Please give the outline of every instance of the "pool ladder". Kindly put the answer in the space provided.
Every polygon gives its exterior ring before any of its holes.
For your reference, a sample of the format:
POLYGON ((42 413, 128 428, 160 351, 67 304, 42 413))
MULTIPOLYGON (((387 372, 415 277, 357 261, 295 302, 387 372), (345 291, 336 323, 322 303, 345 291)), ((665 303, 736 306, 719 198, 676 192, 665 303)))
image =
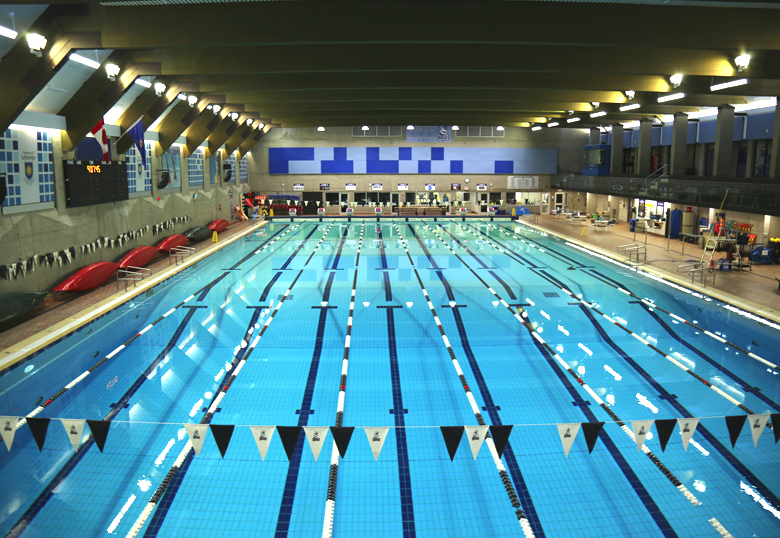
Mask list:
POLYGON ((181 246, 170 249, 169 254, 169 265, 177 264, 198 251, 194 248, 181 246))
POLYGON ((116 276, 117 290, 120 290, 120 282, 124 282, 126 292, 128 286, 128 282, 133 282, 135 288, 137 281, 141 281, 148 276, 151 276, 153 273, 151 269, 131 266, 117 270, 116 276))
POLYGON ((639 265, 647 263, 646 256, 647 258, 647 249, 646 245, 641 245, 635 243, 631 244, 623 245, 617 247, 617 252, 621 252, 628 255, 628 259, 626 263, 635 263, 639 265), (644 259, 640 263, 640 256, 644 259), (632 259, 636 254, 636 260, 632 259))
POLYGON ((695 284, 695 279, 698 274, 699 278, 699 282, 705 287, 707 287, 707 279, 712 277, 712 282, 709 287, 715 287, 715 279, 717 272, 712 266, 698 262, 697 263, 685 264, 677 267, 677 273, 687 273, 691 278, 691 282, 695 284))

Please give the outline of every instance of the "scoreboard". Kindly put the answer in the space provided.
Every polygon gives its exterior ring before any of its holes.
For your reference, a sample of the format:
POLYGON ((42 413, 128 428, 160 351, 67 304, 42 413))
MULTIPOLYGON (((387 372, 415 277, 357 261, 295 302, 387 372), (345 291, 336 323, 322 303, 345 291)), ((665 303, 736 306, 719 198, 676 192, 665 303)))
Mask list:
POLYGON ((65 180, 66 203, 67 207, 80 207, 126 200, 129 198, 126 163, 117 161, 108 162, 94 161, 83 161, 65 160, 63 165, 65 180))

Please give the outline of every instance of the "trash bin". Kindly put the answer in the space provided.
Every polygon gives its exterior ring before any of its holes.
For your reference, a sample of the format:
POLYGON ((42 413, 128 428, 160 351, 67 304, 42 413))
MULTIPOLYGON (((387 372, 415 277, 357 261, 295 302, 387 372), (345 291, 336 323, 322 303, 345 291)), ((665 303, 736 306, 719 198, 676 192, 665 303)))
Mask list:
POLYGON ((635 231, 637 219, 630 219, 629 222, 630 228, 630 232, 634 232, 635 231))

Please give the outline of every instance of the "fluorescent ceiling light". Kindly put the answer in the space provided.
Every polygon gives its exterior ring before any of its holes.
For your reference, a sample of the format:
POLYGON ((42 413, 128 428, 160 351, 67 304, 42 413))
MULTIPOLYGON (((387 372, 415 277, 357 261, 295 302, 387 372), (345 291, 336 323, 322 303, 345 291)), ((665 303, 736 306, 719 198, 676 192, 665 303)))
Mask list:
POLYGON ((626 111, 640 108, 642 106, 638 103, 633 103, 635 104, 625 105, 620 107, 619 110, 622 111, 626 111))
POLYGON ((504 131, 504 127, 502 126, 498 126, 496 127, 497 131, 504 131))
POLYGON ((672 94, 659 97, 657 100, 659 103, 680 99, 685 97, 685 93, 675 93, 677 94, 672 94))
POLYGON ((10 29, 3 26, 0 26, 0 35, 15 40, 18 34, 16 31, 10 29))
POLYGON ((772 98, 763 99, 755 101, 752 103, 746 104, 734 105, 735 112, 742 112, 764 108, 768 108, 776 106, 777 102, 777 97, 770 97, 772 98))
POLYGON ((453 125, 452 128, 453 131, 457 131, 459 130, 459 126, 455 125, 453 125))
POLYGON ((152 86, 153 85, 149 82, 143 79, 139 78, 136 78, 134 82, 139 85, 140 85, 145 88, 151 88, 152 86))
POLYGON ((554 127, 559 125, 559 123, 557 122, 551 122, 553 123, 548 123, 547 126, 549 128, 554 127))
POLYGON ((751 56, 747 54, 743 54, 735 58, 735 64, 738 68, 739 71, 741 71, 749 66, 751 56))
POLYGON ((708 109, 702 110, 695 112, 687 113, 689 119, 698 119, 706 117, 717 116, 717 108, 713 107, 708 109))
POLYGON ((728 88, 744 85, 748 84, 748 79, 743 78, 722 83, 713 85, 710 88, 711 91, 716 91, 728 88))
POLYGON ((542 129, 542 127, 540 126, 535 126, 530 129, 533 131, 537 131, 542 129))
POLYGON ((407 130, 414 130, 414 126, 412 125, 407 125, 407 130))
POLYGON ((573 117, 575 118, 571 118, 567 119, 567 123, 572 123, 580 121, 580 118, 578 117, 573 117))
POLYGON ((621 124, 625 127, 623 128, 628 128, 639 127, 640 123, 639 121, 632 121, 623 123, 621 124))
POLYGON ((597 112, 590 114, 590 117, 593 118, 604 116, 608 113, 605 111, 600 111, 598 112, 597 112))
POLYGON ((100 63, 94 60, 87 58, 75 53, 69 55, 69 59, 93 69, 97 69, 100 67, 100 63))
POLYGON ((325 131, 325 130, 324 126, 319 126, 317 129, 317 131, 321 132, 325 131))

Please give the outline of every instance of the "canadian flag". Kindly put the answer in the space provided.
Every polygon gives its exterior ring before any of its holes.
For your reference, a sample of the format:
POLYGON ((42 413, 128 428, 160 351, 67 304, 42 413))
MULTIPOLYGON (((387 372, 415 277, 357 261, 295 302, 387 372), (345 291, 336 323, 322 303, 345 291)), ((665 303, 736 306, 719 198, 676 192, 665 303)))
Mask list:
POLYGON ((108 137, 106 133, 105 126, 103 118, 101 118, 97 125, 91 130, 91 133, 95 138, 101 146, 103 153, 103 161, 109 162, 110 158, 109 153, 109 148, 108 137))

